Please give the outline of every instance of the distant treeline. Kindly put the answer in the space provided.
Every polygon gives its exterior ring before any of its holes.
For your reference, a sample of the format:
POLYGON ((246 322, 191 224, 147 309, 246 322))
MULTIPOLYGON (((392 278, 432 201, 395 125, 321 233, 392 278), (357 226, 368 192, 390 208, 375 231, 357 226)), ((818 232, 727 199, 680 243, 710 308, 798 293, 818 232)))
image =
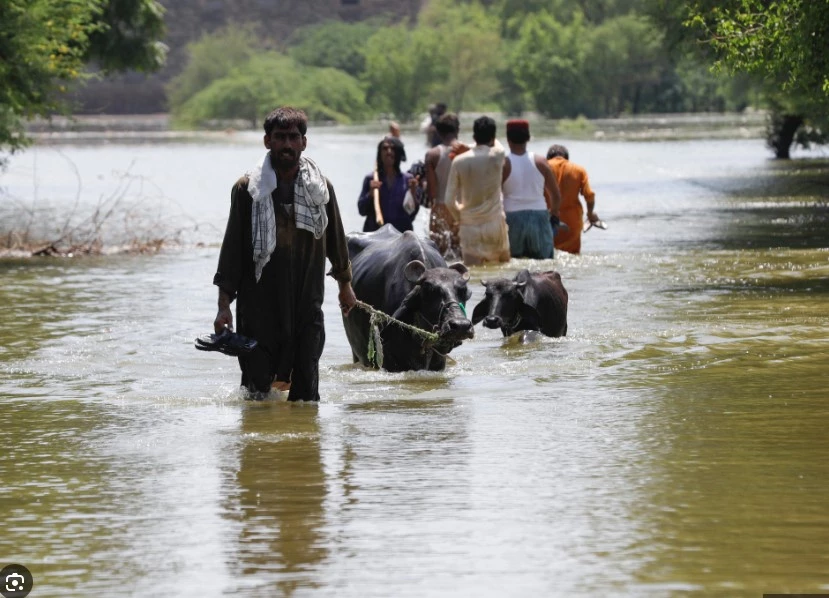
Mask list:
POLYGON ((666 22, 652 18, 654 0, 430 0, 414 22, 387 23, 383 18, 355 23, 332 21, 299 29, 287 41, 274 45, 258 23, 237 24, 207 35, 187 47, 189 59, 182 72, 170 81, 166 89, 170 111, 177 127, 201 127, 224 121, 243 119, 256 127, 274 106, 286 103, 304 108, 311 119, 349 123, 382 115, 408 122, 434 101, 445 102, 451 111, 494 110, 513 115, 532 110, 550 118, 603 117, 633 114, 740 110, 760 103, 759 94, 748 77, 716 76, 696 54, 673 47, 666 22))

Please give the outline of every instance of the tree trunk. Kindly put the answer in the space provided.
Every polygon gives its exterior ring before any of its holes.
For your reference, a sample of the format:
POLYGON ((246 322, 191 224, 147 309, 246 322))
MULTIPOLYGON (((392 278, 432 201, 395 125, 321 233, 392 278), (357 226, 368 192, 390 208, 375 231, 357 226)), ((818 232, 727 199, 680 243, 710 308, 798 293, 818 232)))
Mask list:
POLYGON ((801 115, 781 114, 773 114, 769 125, 767 142, 769 146, 775 153, 776 159, 790 159, 790 147, 793 143, 796 132, 803 122, 803 118, 801 115))

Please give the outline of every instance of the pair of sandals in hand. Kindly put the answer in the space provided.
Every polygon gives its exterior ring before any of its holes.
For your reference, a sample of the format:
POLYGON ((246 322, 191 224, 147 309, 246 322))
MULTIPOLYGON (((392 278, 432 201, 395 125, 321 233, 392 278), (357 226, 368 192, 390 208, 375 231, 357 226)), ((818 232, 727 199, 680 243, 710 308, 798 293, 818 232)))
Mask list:
POLYGON ((204 335, 195 339, 195 349, 203 351, 215 351, 232 356, 237 356, 249 353, 257 346, 257 341, 249 338, 225 328, 221 333, 204 335))

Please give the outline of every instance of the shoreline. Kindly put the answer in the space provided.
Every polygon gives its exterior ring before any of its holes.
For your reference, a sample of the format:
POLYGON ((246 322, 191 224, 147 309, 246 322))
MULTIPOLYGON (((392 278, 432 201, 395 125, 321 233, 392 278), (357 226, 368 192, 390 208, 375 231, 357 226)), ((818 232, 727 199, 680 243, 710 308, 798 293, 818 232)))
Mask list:
MULTIPOLYGON (((530 113, 523 116, 529 121, 534 136, 555 136, 573 139, 610 141, 720 139, 765 139, 767 119, 765 112, 717 113, 652 114, 590 120, 585 118, 552 120, 530 113)), ((213 123, 201 130, 181 130, 172 128, 169 113, 140 115, 94 115, 56 116, 51 119, 38 119, 27 124, 27 132, 35 144, 83 143, 87 144, 127 142, 132 143, 158 143, 200 141, 228 142, 236 136, 259 132, 259 128, 252 128, 249 122, 236 120, 213 123)), ((364 133, 386 133, 389 120, 378 119, 355 124, 308 123, 310 127, 343 134, 364 133)), ((420 134, 418 122, 401 123, 401 128, 405 133, 420 134)), ((485 113, 499 122, 505 122, 509 117, 499 113, 485 113)), ((479 113, 461 113, 462 122, 472 121, 479 113)))

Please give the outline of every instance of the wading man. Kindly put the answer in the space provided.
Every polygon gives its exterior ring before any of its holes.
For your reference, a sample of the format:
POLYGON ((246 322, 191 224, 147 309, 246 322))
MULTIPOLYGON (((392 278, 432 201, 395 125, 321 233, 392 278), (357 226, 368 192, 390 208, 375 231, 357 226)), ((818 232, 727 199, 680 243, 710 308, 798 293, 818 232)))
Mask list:
POLYGON ((560 211, 561 222, 568 225, 569 230, 559 230, 554 239, 555 249, 577 254, 580 253, 584 214, 579 195, 583 195, 587 208, 587 217, 589 222, 594 223, 599 221, 598 214, 594 212, 595 194, 590 186, 586 168, 569 161, 569 153, 567 147, 560 145, 553 145, 548 149, 547 156, 548 162, 555 175, 562 199, 560 211))
POLYGON ((441 140, 440 144, 426 152, 424 161, 425 165, 429 203, 431 209, 429 226, 431 239, 436 243, 441 254, 448 259, 458 259, 460 252, 458 234, 458 225, 445 203, 445 192, 450 172, 452 145, 457 141, 459 132, 459 118, 453 113, 446 113, 439 118, 435 126, 441 140))
POLYGON ((529 123, 524 120, 509 120, 506 127, 510 152, 504 164, 503 175, 503 205, 509 230, 509 240, 511 256, 516 258, 549 259, 554 257, 553 230, 551 222, 558 223, 561 200, 560 192, 551 167, 543 157, 527 151, 527 143, 530 138, 529 123))
POLYGON ((239 357, 242 385, 259 396, 274 387, 281 389, 290 388, 288 400, 318 401, 318 370, 325 339, 322 308, 326 257, 332 265, 328 274, 338 281, 340 307, 346 315, 357 302, 351 286, 351 270, 343 227, 333 187, 314 162, 301 154, 306 148, 307 117, 304 112, 286 106, 272 111, 264 121, 264 144, 267 151, 263 158, 232 187, 230 210, 214 283, 218 288, 218 312, 213 326, 217 333, 234 326, 230 305, 236 299, 237 332, 259 341, 254 351, 239 357))
POLYGON ((507 262, 510 258, 509 240, 501 197, 501 183, 506 151, 496 138, 496 123, 491 117, 483 116, 474 121, 473 128, 474 147, 456 157, 451 163, 445 195, 445 203, 454 220, 459 223, 459 239, 463 262, 467 265, 507 262))

